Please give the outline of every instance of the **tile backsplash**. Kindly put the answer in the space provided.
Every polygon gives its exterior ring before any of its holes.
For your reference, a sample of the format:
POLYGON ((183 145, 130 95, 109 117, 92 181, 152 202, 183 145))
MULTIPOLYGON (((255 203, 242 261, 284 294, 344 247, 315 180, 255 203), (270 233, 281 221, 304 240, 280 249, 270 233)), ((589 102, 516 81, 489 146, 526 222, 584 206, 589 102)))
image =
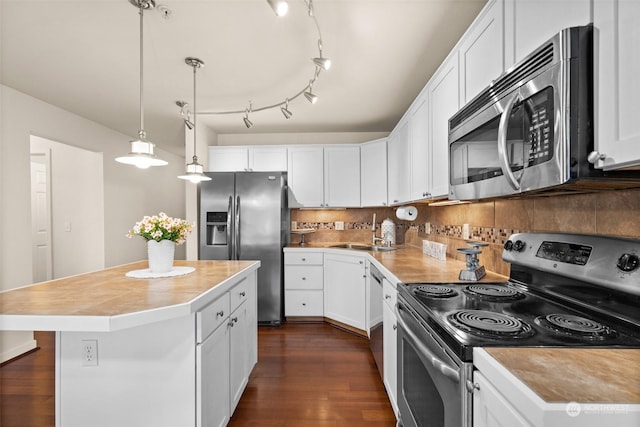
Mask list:
MULTIPOLYGON (((469 224, 469 239, 490 243, 480 256, 481 263, 489 270, 508 276, 509 266, 501 260, 502 246, 512 233, 535 231, 611 235, 625 237, 640 238, 640 190, 635 190, 607 191, 595 193, 536 197, 516 199, 498 199, 467 204, 433 207, 426 204, 412 204, 418 208, 417 218, 413 222, 398 220, 395 215, 395 208, 369 208, 334 210, 328 209, 309 210, 291 209, 291 220, 296 222, 298 228, 315 228, 316 232, 305 236, 306 242, 371 242, 372 235, 371 230, 373 214, 376 213, 376 235, 380 236, 379 226, 385 218, 390 218, 396 225, 396 239, 398 244, 407 244, 422 249, 422 240, 429 240, 447 245, 447 256, 460 259, 465 258, 455 250, 466 246, 463 237, 463 224, 469 224), (336 230, 336 221, 344 223, 344 230, 336 230)), ((291 239, 294 244, 300 240, 295 234, 291 239)))

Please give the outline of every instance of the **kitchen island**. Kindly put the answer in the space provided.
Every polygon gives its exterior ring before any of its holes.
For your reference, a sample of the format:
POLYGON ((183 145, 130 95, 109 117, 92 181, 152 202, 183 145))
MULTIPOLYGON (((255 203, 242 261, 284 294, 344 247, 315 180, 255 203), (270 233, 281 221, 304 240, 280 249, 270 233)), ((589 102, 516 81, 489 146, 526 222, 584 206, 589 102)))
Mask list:
POLYGON ((147 268, 147 262, 139 262, 33 285, 0 293, 0 330, 41 330, 56 331, 56 426, 175 426, 224 425, 232 414, 257 360, 257 313, 256 280, 259 261, 176 261, 176 267, 193 267, 196 271, 182 276, 148 279, 125 277, 126 272, 147 268))

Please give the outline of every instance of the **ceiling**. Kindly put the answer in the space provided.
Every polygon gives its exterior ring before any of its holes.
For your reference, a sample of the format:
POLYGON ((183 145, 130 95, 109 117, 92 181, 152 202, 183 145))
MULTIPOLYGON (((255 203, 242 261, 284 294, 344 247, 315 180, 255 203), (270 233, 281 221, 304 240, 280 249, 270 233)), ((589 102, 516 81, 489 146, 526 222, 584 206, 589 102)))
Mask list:
MULTIPOLYGON (((175 101, 183 100, 193 104, 193 69, 184 62, 186 56, 196 56, 206 64, 197 74, 197 112, 244 110, 251 101, 254 108, 278 103, 302 90, 313 76, 314 68, 310 58, 318 56, 318 31, 303 0, 289 0, 289 14, 278 19, 265 0, 156 0, 157 8, 144 13, 144 126, 148 138, 162 148, 179 155, 184 155, 184 126, 175 101), (160 5, 167 7, 170 13, 162 13, 160 5)), ((331 70, 321 72, 312 90, 320 99, 313 106, 303 96, 291 101, 289 108, 294 115, 287 121, 278 109, 251 113, 252 129, 245 128, 241 115, 198 115, 199 124, 205 124, 220 134, 246 133, 331 132, 390 132, 437 68, 484 5, 487 0, 314 0, 313 5, 321 33, 324 56, 332 60, 331 70)), ((133 137, 137 135, 139 127, 139 41, 140 33, 138 9, 125 0, 0 0, 0 80, 3 84, 133 137)))

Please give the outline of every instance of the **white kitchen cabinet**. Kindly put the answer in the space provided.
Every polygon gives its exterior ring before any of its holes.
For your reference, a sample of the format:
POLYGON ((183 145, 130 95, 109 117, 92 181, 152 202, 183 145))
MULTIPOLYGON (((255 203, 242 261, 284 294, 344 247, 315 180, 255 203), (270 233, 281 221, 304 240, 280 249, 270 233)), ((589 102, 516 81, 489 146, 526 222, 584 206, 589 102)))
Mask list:
POLYGON ((409 148, 409 125, 408 121, 401 121, 388 138, 387 144, 388 154, 388 198, 389 204, 394 205, 403 203, 410 199, 410 189, 409 191, 410 179, 409 148))
POLYGON ((209 157, 208 170, 216 172, 241 171, 287 171, 287 147, 281 146, 209 146, 209 157))
POLYGON ((248 151, 246 147, 226 146, 208 146, 208 152, 209 156, 208 163, 208 170, 214 172, 226 172, 245 171, 248 167, 248 151))
POLYGON ((423 91, 414 103, 415 106, 409 116, 409 129, 410 195, 409 200, 415 200, 424 199, 430 197, 431 193, 430 188, 430 176, 432 163, 430 158, 429 117, 429 103, 427 97, 427 91, 423 91))
POLYGON ((640 121, 638 117, 637 101, 640 97, 640 85, 637 80, 640 73, 640 2, 631 0, 594 0, 595 54, 597 60, 595 74, 595 149, 602 158, 595 163, 596 167, 608 170, 632 167, 636 169, 640 169, 640 121))
POLYGON ((284 268, 285 280, 285 315, 287 318, 292 317, 320 317, 324 315, 323 274, 323 256, 322 252, 294 251, 285 251, 285 264, 284 268))
POLYGON ((248 312, 247 304, 244 303, 229 315, 229 353, 230 361, 229 366, 230 408, 230 413, 233 413, 238 403, 247 384, 250 371, 248 368, 250 363, 250 345, 248 332, 249 328, 247 310, 248 312))
POLYGON ((324 207, 324 154, 322 146, 312 145, 308 146, 297 146, 288 148, 288 175, 289 197, 289 207, 293 208, 300 207, 324 207))
POLYGON ((504 0, 490 0, 464 35, 459 44, 460 76, 460 102, 462 106, 472 99, 495 79, 505 70, 504 49, 504 17, 503 12, 504 0))
POLYGON ((230 403, 229 368, 230 364, 229 343, 229 327, 227 326, 228 316, 224 316, 225 324, 220 326, 199 345, 196 350, 196 364, 197 368, 196 379, 197 412, 196 427, 225 427, 230 419, 230 403))
POLYGON ((477 389, 474 390, 473 399, 473 427, 532 427, 532 425, 522 418, 518 411, 508 401, 506 396, 502 395, 480 372, 474 371, 473 381, 477 389))
POLYGON ((395 413, 398 414, 397 397, 397 320, 395 312, 395 305, 397 301, 397 292, 394 286, 385 278, 383 281, 383 328, 383 379, 390 401, 395 413))
POLYGON ((360 207, 360 145, 328 145, 324 147, 324 206, 329 207, 360 207))
POLYGON ((431 79, 428 86, 429 111, 430 151, 430 165, 429 190, 433 198, 447 196, 449 187, 449 162, 448 119, 459 110, 459 78, 458 55, 454 53, 448 57, 431 79))
POLYGON ((324 316, 366 332, 366 283, 365 258, 361 256, 348 254, 326 253, 324 257, 324 316))
MULTIPOLYGON (((564 28, 587 25, 591 22, 591 8, 592 0, 504 0, 505 30, 505 70, 521 60, 564 28)), ((594 1, 599 4, 600 0, 594 1)))
POLYGON ((363 143, 360 147, 360 156, 361 165, 360 169, 361 175, 360 186, 361 184, 361 206, 366 207, 387 206, 387 144, 386 139, 380 139, 371 142, 363 143))

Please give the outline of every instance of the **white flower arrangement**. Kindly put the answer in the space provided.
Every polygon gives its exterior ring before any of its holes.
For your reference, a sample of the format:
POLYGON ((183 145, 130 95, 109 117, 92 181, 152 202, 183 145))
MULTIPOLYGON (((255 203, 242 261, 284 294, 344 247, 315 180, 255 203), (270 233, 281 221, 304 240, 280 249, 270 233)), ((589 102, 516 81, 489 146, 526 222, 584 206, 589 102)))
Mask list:
POLYGON ((174 242, 178 245, 183 244, 186 240, 187 235, 195 225, 189 223, 185 220, 170 217, 161 211, 158 215, 150 216, 144 216, 142 220, 136 223, 132 229, 128 231, 127 236, 129 238, 138 235, 142 237, 148 241, 151 240, 159 241, 164 240, 169 240, 174 242))

